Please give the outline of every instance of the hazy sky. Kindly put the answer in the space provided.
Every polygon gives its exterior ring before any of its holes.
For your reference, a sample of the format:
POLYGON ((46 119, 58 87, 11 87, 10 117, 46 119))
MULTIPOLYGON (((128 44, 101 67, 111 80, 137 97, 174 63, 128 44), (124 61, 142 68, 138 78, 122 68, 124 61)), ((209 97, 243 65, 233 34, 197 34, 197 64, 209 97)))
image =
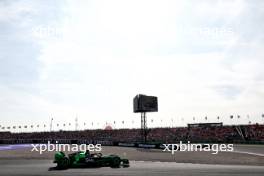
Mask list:
POLYGON ((217 122, 217 116, 225 123, 234 123, 263 122, 261 115, 264 111, 264 22, 264 1, 258 0, 247 1, 239 0, 164 1, 144 1, 140 0, 126 1, 95 0, 91 1, 47 1, 9 1, 1 0, 0 5, 0 126, 36 124, 49 124, 52 115, 54 119, 54 124, 70 123, 74 124, 74 120, 77 115, 80 130, 86 122, 86 128, 90 128, 93 121, 95 126, 102 128, 106 122, 116 127, 140 127, 139 114, 132 113, 132 98, 139 93, 158 96, 159 100, 159 112, 148 114, 149 126, 165 126, 172 122, 176 127, 191 122, 205 122, 205 116, 209 117, 207 122, 217 122), (236 119, 230 120, 229 115, 234 115, 236 119), (237 119, 238 114, 241 118, 237 119))

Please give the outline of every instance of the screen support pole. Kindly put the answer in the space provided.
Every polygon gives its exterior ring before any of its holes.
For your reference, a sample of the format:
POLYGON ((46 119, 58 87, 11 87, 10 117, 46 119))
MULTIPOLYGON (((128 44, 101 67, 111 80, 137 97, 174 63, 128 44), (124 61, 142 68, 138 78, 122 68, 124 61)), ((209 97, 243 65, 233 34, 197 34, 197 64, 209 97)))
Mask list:
POLYGON ((141 112, 141 132, 142 140, 145 144, 147 141, 147 123, 146 112, 141 112))

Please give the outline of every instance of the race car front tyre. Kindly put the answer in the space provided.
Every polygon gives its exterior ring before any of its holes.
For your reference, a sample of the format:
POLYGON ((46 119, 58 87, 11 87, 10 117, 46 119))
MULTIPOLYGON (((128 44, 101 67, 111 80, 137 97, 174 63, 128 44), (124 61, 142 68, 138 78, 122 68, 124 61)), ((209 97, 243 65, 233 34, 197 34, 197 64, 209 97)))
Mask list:
POLYGON ((57 167, 60 169, 67 169, 69 167, 70 163, 70 162, 69 158, 65 157, 63 159, 57 163, 57 167))
POLYGON ((113 158, 112 163, 111 161, 110 165, 112 168, 116 168, 120 167, 120 162, 121 162, 119 158, 115 157, 117 158, 113 158))

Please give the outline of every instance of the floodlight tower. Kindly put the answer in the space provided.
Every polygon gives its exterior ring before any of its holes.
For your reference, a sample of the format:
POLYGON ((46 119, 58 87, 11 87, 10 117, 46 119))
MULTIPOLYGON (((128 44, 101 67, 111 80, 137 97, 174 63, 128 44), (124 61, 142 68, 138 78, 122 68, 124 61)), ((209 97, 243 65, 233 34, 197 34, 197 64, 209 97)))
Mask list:
POLYGON ((148 134, 147 125, 147 121, 146 112, 157 112, 158 110, 158 101, 157 97, 153 96, 148 96, 140 94, 139 94, 135 96, 133 100, 133 105, 134 113, 141 113, 141 132, 142 142, 146 143, 147 141, 147 132, 148 134))

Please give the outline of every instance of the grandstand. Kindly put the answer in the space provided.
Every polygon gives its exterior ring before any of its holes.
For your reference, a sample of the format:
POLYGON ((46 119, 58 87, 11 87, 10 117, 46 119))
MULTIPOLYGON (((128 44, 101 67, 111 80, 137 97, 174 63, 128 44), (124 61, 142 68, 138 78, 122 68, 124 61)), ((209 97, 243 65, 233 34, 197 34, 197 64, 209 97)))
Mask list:
MULTIPOLYGON (((158 144, 165 143, 176 143, 180 141, 202 142, 213 143, 264 143, 264 125, 257 124, 245 125, 241 125, 225 126, 207 123, 202 124, 198 124, 196 125, 190 124, 186 127, 164 128, 152 128, 148 129, 148 134, 147 138, 149 143, 154 143, 158 144)), ((36 132, 18 133, 4 132, 0 132, 0 144, 30 143, 45 143, 48 141, 59 141, 59 143, 100 143, 106 145, 115 145, 119 143, 141 143, 141 136, 140 129, 113 129, 109 128, 104 130, 100 129, 94 130, 70 131, 66 131, 36 132)))

